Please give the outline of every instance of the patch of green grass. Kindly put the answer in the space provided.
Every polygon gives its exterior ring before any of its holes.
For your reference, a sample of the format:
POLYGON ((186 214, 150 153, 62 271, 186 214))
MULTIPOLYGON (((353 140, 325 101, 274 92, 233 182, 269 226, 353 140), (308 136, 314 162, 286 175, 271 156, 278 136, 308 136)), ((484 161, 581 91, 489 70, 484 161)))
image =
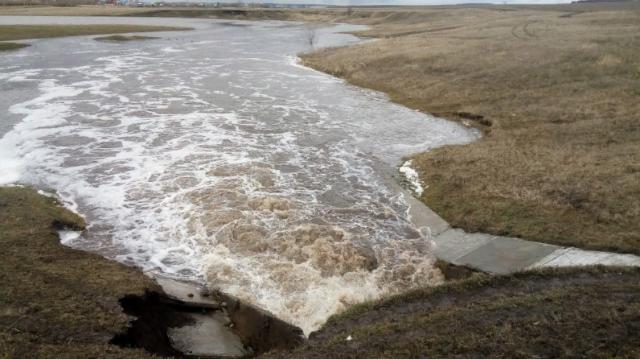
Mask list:
POLYGON ((19 43, 4 42, 0 42, 0 51, 6 51, 15 50, 23 48, 30 46, 31 45, 19 43))
POLYGON ((93 40, 99 41, 112 42, 125 42, 132 41, 145 40, 158 39, 158 37, 141 36, 133 35, 129 36, 123 35, 112 35, 110 36, 98 37, 93 40))
POLYGON ((137 25, 120 25, 117 24, 113 25, 0 25, 0 41, 4 41, 28 39, 91 35, 124 33, 139 32, 171 31, 179 31, 190 30, 190 28, 178 27, 155 26, 137 25))

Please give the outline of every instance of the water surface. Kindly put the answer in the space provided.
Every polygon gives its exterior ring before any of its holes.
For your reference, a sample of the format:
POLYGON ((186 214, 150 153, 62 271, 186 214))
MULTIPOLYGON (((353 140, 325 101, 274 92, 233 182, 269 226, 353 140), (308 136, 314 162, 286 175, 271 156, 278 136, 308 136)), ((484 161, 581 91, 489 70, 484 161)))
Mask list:
MULTIPOLYGON (((352 87, 335 78, 297 65, 295 54, 309 50, 303 24, 279 22, 232 22, 185 19, 81 18, 10 18, 0 18, 0 23, 140 23, 195 27, 195 31, 159 33, 161 39, 126 43, 101 43, 89 37, 35 40, 30 48, 0 56, 0 182, 18 182, 55 190, 89 221, 87 234, 66 243, 155 273, 204 282, 258 305, 310 332, 329 316, 347 305, 413 287, 438 283, 429 242, 411 225, 405 201, 379 169, 397 167, 403 156, 441 145, 470 142, 476 135, 458 125, 392 104, 381 94, 352 87)), ((353 28, 343 25, 319 30, 319 46, 342 45, 359 41, 352 36, 338 33, 353 28)))

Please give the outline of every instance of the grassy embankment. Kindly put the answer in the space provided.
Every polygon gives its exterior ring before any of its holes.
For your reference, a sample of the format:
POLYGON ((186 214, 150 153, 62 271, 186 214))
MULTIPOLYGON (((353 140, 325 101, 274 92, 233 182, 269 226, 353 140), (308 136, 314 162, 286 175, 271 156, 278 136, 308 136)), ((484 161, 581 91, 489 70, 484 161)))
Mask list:
MULTIPOLYGON (((408 357, 420 354, 432 357, 501 355, 506 356, 637 356, 640 329, 640 269, 590 268, 584 269, 549 270, 498 277, 477 274, 470 279, 435 288, 421 289, 376 302, 362 304, 334 317, 303 346, 291 352, 282 351, 267 354, 272 357, 408 357)), ((150 356, 141 350, 117 347, 108 343, 115 334, 122 333, 130 319, 122 311, 118 299, 133 295, 141 296, 147 290, 159 290, 153 282, 136 270, 88 253, 67 248, 59 243, 56 230, 63 227, 81 229, 85 226, 83 220, 62 208, 52 199, 25 188, 0 188, 0 240, 3 250, 0 254, 0 276, 4 285, 0 295, 0 353, 6 357, 101 357, 140 358, 150 356)), ((156 328, 142 328, 147 336, 156 328)))
POLYGON ((143 350, 124 349, 108 344, 113 336, 124 331, 130 320, 119 305, 119 299, 127 295, 142 295, 147 289, 157 289, 152 281, 137 270, 86 252, 71 249, 60 244, 56 229, 65 227, 79 229, 85 227, 82 219, 57 205, 53 199, 38 195, 33 189, 15 188, 0 188, 0 281, 0 357, 22 358, 27 357, 148 357, 143 350))
POLYGON ((187 28, 159 26, 135 25, 121 25, 118 24, 114 25, 0 25, 0 51, 5 50, 13 50, 29 46, 28 44, 7 42, 10 41, 40 38, 48 38, 74 36, 80 36, 106 34, 113 34, 139 32, 172 31, 191 30, 187 28))
POLYGON ((454 225, 465 229, 584 248, 640 253, 640 26, 640 3, 602 5, 442 7, 401 10, 357 10, 346 20, 373 26, 361 35, 379 38, 376 42, 350 47, 324 50, 303 56, 304 64, 343 78, 356 85, 389 93, 392 100, 418 110, 470 123, 483 129, 487 136, 471 145, 446 147, 412 157, 422 180, 428 186, 420 199, 454 225))
MULTIPOLYGON (((168 335, 169 329, 193 324, 191 313, 207 314, 221 310, 210 302, 186 304, 169 298, 155 282, 136 268, 123 265, 94 254, 69 248, 61 244, 57 231, 64 228, 82 230, 85 225, 83 219, 61 207, 54 199, 40 195, 34 189, 14 187, 0 187, 0 281, 0 358, 46 357, 51 358, 106 358, 183 357, 182 353, 173 348, 168 335)), ((256 354, 274 348, 291 348, 300 342, 300 330, 232 297, 213 294, 213 301, 229 303, 224 313, 233 323, 232 328, 245 345, 251 346, 256 354)), ((215 330, 210 333, 212 342, 226 337, 215 330)))
POLYGON ((640 269, 600 268, 549 270, 494 277, 484 275, 434 288, 417 290, 375 302, 358 305, 339 315, 332 317, 320 331, 312 334, 308 343, 291 352, 273 352, 264 356, 271 358, 404 358, 496 357, 515 358, 550 357, 640 357, 640 349, 637 344, 640 339, 640 269))

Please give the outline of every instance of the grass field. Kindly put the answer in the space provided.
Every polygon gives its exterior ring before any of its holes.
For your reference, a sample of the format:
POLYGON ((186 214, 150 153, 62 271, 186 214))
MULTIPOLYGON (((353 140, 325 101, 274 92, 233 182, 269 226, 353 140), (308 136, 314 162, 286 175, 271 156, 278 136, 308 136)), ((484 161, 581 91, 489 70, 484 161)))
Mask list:
POLYGON ((284 20, 299 21, 322 22, 326 23, 336 21, 347 13, 342 9, 299 9, 295 10, 287 9, 234 8, 201 8, 187 7, 183 8, 177 7, 152 8, 122 7, 87 5, 82 6, 59 7, 47 6, 12 6, 0 7, 0 15, 41 16, 126 16, 149 17, 175 17, 198 18, 219 18, 239 20, 284 20))
POLYGON ((487 136, 471 145, 447 147, 412 157, 427 188, 421 199, 455 226, 471 231, 486 232, 585 248, 640 253, 640 99, 640 3, 615 4, 544 6, 486 6, 417 8, 411 11, 389 10, 356 10, 346 20, 372 26, 360 34, 380 39, 363 45, 321 51, 303 56, 304 64, 343 78, 356 85, 389 93, 392 100, 418 110, 461 121, 483 129, 487 136))
POLYGON ((102 6, 89 5, 87 6, 0 6, 0 15, 5 16, 114 16, 129 15, 138 12, 144 12, 149 10, 144 8, 126 7, 102 6))
POLYGON ((73 36, 126 33, 137 32, 170 31, 183 30, 190 30, 186 28, 171 27, 159 26, 130 25, 0 25, 0 41, 8 41, 41 38, 47 38, 73 36))
POLYGON ((417 290, 375 302, 358 305, 339 315, 332 317, 320 331, 311 334, 309 342, 292 352, 273 352, 263 356, 270 358, 468 358, 488 357, 503 358, 602 357, 639 357, 640 349, 637 344, 640 337, 640 288, 637 284, 640 277, 640 269, 590 268, 580 269, 549 270, 494 277, 483 275, 435 288, 417 290))

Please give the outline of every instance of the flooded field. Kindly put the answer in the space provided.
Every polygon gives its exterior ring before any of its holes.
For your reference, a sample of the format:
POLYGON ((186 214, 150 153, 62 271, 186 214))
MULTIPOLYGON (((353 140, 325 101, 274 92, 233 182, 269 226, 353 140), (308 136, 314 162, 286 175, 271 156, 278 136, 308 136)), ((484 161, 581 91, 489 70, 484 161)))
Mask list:
MULTIPOLYGON (((351 304, 408 288, 440 282, 428 241, 411 224, 404 198, 391 183, 387 174, 402 164, 402 156, 439 146, 472 141, 478 136, 464 127, 390 103, 384 95, 352 87, 339 80, 297 65, 296 54, 310 49, 307 28, 301 24, 278 22, 229 22, 210 20, 110 18, 0 18, 0 23, 131 23, 195 27, 195 31, 154 33, 159 39, 120 44, 95 41, 92 37, 35 40, 28 49, 0 55, 0 184, 21 183, 54 190, 91 224, 84 236, 64 238, 66 244, 168 276, 199 281, 253 303, 302 328, 308 335, 331 315, 351 304)), ((346 45, 359 39, 339 32, 355 30, 353 25, 318 29, 316 47, 346 45)))

